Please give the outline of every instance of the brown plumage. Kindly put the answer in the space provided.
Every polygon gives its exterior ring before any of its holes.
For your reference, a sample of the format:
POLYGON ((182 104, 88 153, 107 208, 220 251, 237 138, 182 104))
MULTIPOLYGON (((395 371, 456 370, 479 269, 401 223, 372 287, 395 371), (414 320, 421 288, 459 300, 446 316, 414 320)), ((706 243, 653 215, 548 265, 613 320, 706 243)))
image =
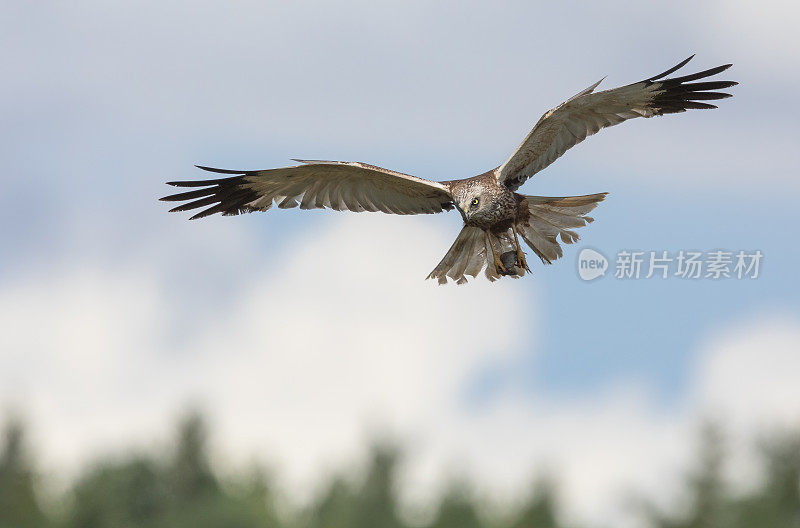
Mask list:
POLYGON ((715 91, 737 85, 732 81, 691 82, 718 74, 732 65, 725 65, 682 77, 663 79, 690 61, 692 56, 659 75, 620 88, 594 93, 599 81, 543 115, 523 142, 504 164, 477 176, 459 180, 436 182, 359 162, 313 161, 297 160, 301 165, 267 170, 239 171, 198 166, 205 171, 226 175, 218 179, 168 182, 169 185, 195 189, 164 197, 160 200, 185 202, 170 211, 202 210, 190 218, 200 218, 217 213, 228 215, 267 210, 274 204, 281 208, 325 208, 354 211, 378 211, 395 214, 438 213, 456 208, 463 217, 464 227, 442 260, 428 276, 443 284, 450 278, 460 284, 484 270, 490 281, 505 276, 521 277, 529 270, 519 239, 523 240, 546 265, 563 256, 559 241, 570 244, 579 239, 573 230, 592 221, 587 215, 608 193, 566 197, 543 197, 518 194, 516 190, 529 178, 546 167, 570 148, 601 129, 637 117, 652 117, 694 109, 709 109, 717 107, 704 101, 726 98, 731 94, 715 91))

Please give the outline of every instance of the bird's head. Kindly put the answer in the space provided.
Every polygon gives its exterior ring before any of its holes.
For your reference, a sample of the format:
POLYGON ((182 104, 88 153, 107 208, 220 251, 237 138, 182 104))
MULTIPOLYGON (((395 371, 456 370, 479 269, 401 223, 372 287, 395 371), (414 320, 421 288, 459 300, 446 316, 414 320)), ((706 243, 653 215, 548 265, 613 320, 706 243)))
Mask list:
POLYGON ((478 189, 468 189, 458 197, 457 205, 463 214, 467 223, 471 220, 478 220, 491 209, 491 201, 478 189))

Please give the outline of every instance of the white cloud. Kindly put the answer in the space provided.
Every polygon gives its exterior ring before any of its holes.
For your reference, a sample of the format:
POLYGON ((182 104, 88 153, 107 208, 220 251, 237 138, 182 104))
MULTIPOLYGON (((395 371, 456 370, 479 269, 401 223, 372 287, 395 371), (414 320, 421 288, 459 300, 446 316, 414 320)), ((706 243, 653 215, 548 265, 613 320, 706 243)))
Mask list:
POLYGON ((758 317, 718 329, 698 351, 692 386, 682 407, 669 413, 655 409, 646 386, 621 385, 587 399, 554 401, 541 394, 522 396, 511 391, 487 409, 475 414, 451 413, 441 426, 428 430, 418 454, 422 454, 407 483, 414 500, 430 496, 428 485, 449 473, 442 468, 458 468, 457 474, 467 474, 490 496, 507 498, 527 489, 532 468, 551 470, 559 478, 568 520, 583 524, 601 521, 617 527, 640 526, 626 499, 647 497, 664 506, 682 500, 679 490, 693 459, 698 432, 705 421, 711 419, 724 426, 732 456, 726 470, 738 488, 751 487, 758 477, 753 448, 758 436, 779 427, 796 427, 800 421, 800 386, 796 383, 800 366, 800 325, 796 317, 758 317))
POLYGON ((499 359, 514 349, 515 333, 495 332, 491 323, 500 309, 508 329, 524 327, 532 316, 530 303, 512 283, 491 285, 478 279, 470 288, 442 287, 422 280, 448 246, 451 236, 430 230, 432 219, 349 215, 312 241, 299 239, 284 249, 286 267, 267 270, 252 284, 236 310, 221 317, 189 347, 201 355, 204 366, 195 374, 207 377, 198 388, 222 428, 233 433, 245 453, 267 445, 266 451, 292 460, 299 472, 309 476, 336 453, 355 455, 363 440, 365 420, 401 431, 439 417, 443 409, 451 408, 459 392, 459 384, 486 358, 499 359))
POLYGON ((2 290, 0 315, 7 328, 0 338, 2 397, 31 407, 35 422, 57 431, 58 443, 46 447, 57 462, 76 461, 115 441, 147 437, 155 423, 169 423, 171 415, 187 401, 203 403, 221 428, 229 433, 223 443, 247 452, 267 452, 291 462, 293 475, 309 476, 329 457, 348 452, 354 456, 362 444, 365 421, 378 416, 376 425, 402 430, 421 419, 432 420, 458 396, 460 384, 481 359, 499 360, 514 350, 515 332, 494 332, 490 323, 501 313, 505 328, 525 328, 532 317, 530 302, 513 283, 491 285, 481 279, 468 288, 442 287, 424 279, 456 236, 431 227, 441 218, 385 217, 381 215, 333 215, 324 232, 291 242, 279 250, 281 265, 252 269, 251 239, 229 236, 227 231, 207 224, 203 251, 195 238, 180 238, 168 245, 155 235, 150 252, 145 250, 126 266, 111 270, 85 263, 65 270, 44 266, 2 290), (156 263, 189 271, 194 265, 162 258, 172 253, 200 262, 212 250, 244 256, 219 269, 219 258, 212 266, 211 277, 224 277, 235 298, 210 309, 170 298, 184 293, 163 287, 163 275, 174 275, 156 263), (173 336, 172 324, 183 330, 179 337, 173 336))
POLYGON ((734 328, 726 328, 710 337, 705 346, 706 351, 697 370, 697 397, 702 408, 716 416, 732 427, 750 431, 767 430, 771 428, 797 426, 800 422, 800 385, 797 380, 800 373, 800 319, 778 315, 747 322, 734 328))
POLYGON ((362 159, 441 179, 473 175, 504 161, 542 113, 607 73, 605 88, 623 84, 663 70, 695 50, 699 54, 690 68, 703 68, 729 61, 736 63, 727 76, 744 82, 716 113, 699 112, 626 124, 591 139, 549 169, 569 173, 606 172, 611 177, 640 180, 645 169, 655 173, 647 180, 666 186, 726 185, 748 190, 753 177, 795 185, 797 164, 790 154, 798 136, 790 113, 779 110, 791 105, 797 72, 787 66, 796 55, 791 24, 796 6, 776 1, 756 6, 742 2, 676 6, 668 13, 657 7, 620 2, 576 8, 557 4, 482 4, 436 7, 422 1, 375 5, 358 1, 340 6, 251 2, 137 3, 136 8, 88 1, 59 7, 9 6, 8 21, 22 20, 2 29, 13 44, 0 49, 12 73, 0 90, 12 104, 3 112, 18 118, 8 157, 14 173, 32 170, 18 137, 53 152, 65 151, 58 173, 104 175, 110 163, 97 153, 114 152, 139 173, 152 172, 153 155, 167 156, 162 146, 185 148, 162 165, 173 166, 202 154, 205 162, 226 161, 234 144, 238 163, 278 164, 296 156, 362 159), (688 8, 706 10, 707 16, 684 17, 688 8), (74 166, 86 157, 95 162, 91 170, 74 166), (148 156, 129 156, 133 144, 148 156))
POLYGON ((798 75, 797 69, 791 66, 800 59, 800 50, 797 45, 796 26, 795 22, 800 14, 800 7, 794 2, 787 0, 769 0, 755 4, 745 0, 725 1, 716 0, 702 5, 708 16, 694 17, 696 21, 706 26, 710 23, 715 30, 705 32, 710 39, 709 45, 717 49, 728 48, 739 60, 748 62, 749 68, 770 76, 782 83, 796 82, 798 75))
MULTIPOLYGON (((38 441, 50 467, 69 469, 98 453, 165 437, 177 411, 188 403, 198 403, 211 413, 220 455, 243 463, 259 453, 278 466, 292 488, 307 491, 315 475, 358 457, 371 427, 392 430, 409 443, 409 465, 403 476, 408 500, 425 500, 447 474, 468 474, 490 497, 525 491, 535 468, 552 470, 559 477, 570 520, 612 520, 616 526, 634 525, 623 504, 627 492, 670 498, 687 461, 699 421, 718 413, 732 420, 741 439, 766 424, 791 422, 800 410, 800 391, 796 383, 800 337, 796 320, 771 318, 719 330, 704 346, 686 407, 667 415, 653 408, 647 388, 637 383, 613 387, 588 399, 558 400, 512 385, 489 404, 476 408, 464 407, 459 397, 466 379, 489 361, 514 363, 518 343, 536 343, 536 307, 528 288, 516 280, 490 284, 480 280, 467 287, 440 287, 422 280, 456 234, 442 231, 428 218, 405 218, 374 215, 331 215, 332 221, 312 238, 298 238, 275 250, 286 258, 279 266, 260 266, 251 258, 225 264, 234 298, 216 308, 198 310, 169 298, 180 293, 162 284, 163 271, 147 253, 121 270, 78 265, 61 273, 45 266, 4 287, 0 296, 0 319, 7 323, 0 339, 0 398, 23 405, 32 420, 38 441), (184 330, 177 337, 171 333, 172 324, 184 330)), ((210 248, 224 246, 229 254, 248 255, 252 240, 209 227, 205 244, 210 248)), ((180 240, 169 250, 197 257, 197 240, 180 240)), ((157 236, 152 246, 162 255, 166 249, 157 236)))
POLYGON ((163 317, 160 293, 152 276, 145 273, 127 273, 123 276, 100 269, 77 269, 65 274, 53 269, 43 269, 26 278, 4 286, 0 298, 0 320, 4 321, 0 338, 0 398, 31 412, 35 420, 47 428, 46 453, 61 463, 70 461, 79 453, 85 455, 109 442, 124 442, 132 438, 144 438, 155 424, 152 407, 137 405, 151 367, 158 358, 154 354, 161 345, 158 320, 163 317))

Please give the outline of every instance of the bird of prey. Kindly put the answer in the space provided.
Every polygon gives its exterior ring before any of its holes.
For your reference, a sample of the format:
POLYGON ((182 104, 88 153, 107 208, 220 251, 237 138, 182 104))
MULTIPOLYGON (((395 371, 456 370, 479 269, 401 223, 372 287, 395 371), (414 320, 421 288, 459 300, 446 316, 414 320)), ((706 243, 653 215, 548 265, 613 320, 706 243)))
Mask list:
POLYGON ((519 277, 530 271, 519 238, 546 264, 550 264, 563 255, 558 239, 567 244, 575 242, 579 236, 573 230, 593 221, 587 215, 608 193, 563 197, 528 196, 516 192, 525 181, 548 166, 568 150, 599 130, 636 117, 650 117, 683 112, 689 109, 713 109, 717 106, 702 101, 722 99, 732 95, 717 91, 738 84, 732 81, 696 81, 719 74, 731 66, 727 64, 689 75, 666 78, 693 59, 693 55, 666 71, 635 83, 605 91, 593 92, 602 79, 544 114, 509 159, 500 166, 471 178, 436 182, 361 162, 294 160, 300 165, 263 170, 231 170, 197 166, 203 170, 224 175, 215 179, 167 182, 172 186, 196 189, 167 196, 160 200, 185 202, 170 211, 184 211, 205 208, 190 218, 201 218, 217 213, 228 215, 267 210, 275 203, 280 208, 327 208, 359 212, 366 211, 399 214, 437 213, 456 209, 464 220, 463 228, 444 257, 428 276, 443 285, 450 279, 459 284, 467 282, 467 276, 476 277, 484 267, 486 277, 492 281, 504 276, 519 277))

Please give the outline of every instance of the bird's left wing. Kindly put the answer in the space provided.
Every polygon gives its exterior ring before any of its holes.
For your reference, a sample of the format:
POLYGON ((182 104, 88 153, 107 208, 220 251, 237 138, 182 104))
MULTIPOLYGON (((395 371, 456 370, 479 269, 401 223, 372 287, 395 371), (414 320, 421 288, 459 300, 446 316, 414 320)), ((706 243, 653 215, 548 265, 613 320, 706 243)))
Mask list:
POLYGON ((443 184, 359 162, 293 160, 303 164, 290 167, 250 171, 240 171, 197 166, 203 170, 232 176, 208 180, 167 182, 170 186, 203 188, 162 197, 162 201, 186 201, 170 211, 183 211, 205 208, 190 218, 200 218, 217 213, 228 215, 267 210, 275 203, 280 208, 291 208, 299 205, 301 209, 324 208, 355 211, 379 211, 396 214, 438 213, 452 208, 452 197, 448 188, 443 184))
POLYGON ((498 182, 513 190, 518 188, 529 178, 549 165, 569 149, 603 128, 615 125, 634 117, 649 117, 682 112, 688 109, 713 109, 717 106, 700 101, 730 98, 730 94, 714 91, 739 84, 731 81, 690 82, 715 75, 729 68, 730 64, 719 66, 694 74, 668 79, 662 79, 682 67, 691 60, 691 56, 674 67, 660 74, 630 85, 595 93, 593 91, 603 79, 594 84, 543 115, 523 142, 507 161, 495 171, 498 182))

